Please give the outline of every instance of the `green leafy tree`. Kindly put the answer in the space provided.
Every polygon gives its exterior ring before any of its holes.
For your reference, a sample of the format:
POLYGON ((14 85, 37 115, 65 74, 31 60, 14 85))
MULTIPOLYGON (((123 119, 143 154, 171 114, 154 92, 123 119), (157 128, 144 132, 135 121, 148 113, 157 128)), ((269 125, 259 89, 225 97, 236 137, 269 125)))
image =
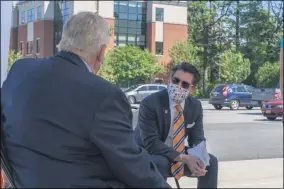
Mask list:
POLYGON ((112 67, 110 65, 108 60, 109 58, 108 52, 105 57, 104 62, 100 70, 99 69, 98 75, 112 83, 115 83, 115 78, 112 67))
POLYGON ((196 53, 202 65, 200 71, 202 75, 202 85, 201 83, 203 97, 207 95, 207 87, 211 79, 209 80, 209 73, 210 71, 213 77, 212 70, 217 70, 216 65, 218 61, 218 55, 223 47, 219 47, 226 41, 221 37, 224 37, 222 27, 222 23, 224 18, 230 15, 229 9, 230 9, 232 2, 230 1, 226 2, 208 1, 190 1, 188 4, 188 16, 189 34, 189 38, 195 47, 198 47, 197 53, 196 53))
POLYGON ((220 81, 228 83, 239 83, 246 79, 247 77, 250 73, 250 63, 248 59, 244 59, 242 54, 233 50, 228 50, 224 52, 224 54, 220 56, 220 61, 218 64, 220 67, 220 81))
MULTIPOLYGON (((106 67, 108 66, 109 72, 108 74, 112 74, 114 83, 119 84, 122 82, 127 81, 133 82, 134 81, 143 81, 150 80, 154 74, 163 73, 163 69, 158 63, 156 57, 151 54, 148 50, 143 50, 138 47, 134 46, 125 46, 123 47, 117 47, 111 50, 107 55, 108 56, 105 61, 106 67)), ((103 68, 106 69, 108 68, 103 68)))
POLYGON ((174 64, 177 64, 181 62, 188 62, 192 64, 198 68, 200 70, 202 67, 200 60, 198 58, 197 54, 199 49, 197 48, 199 47, 194 46, 193 42, 189 40, 185 41, 179 41, 172 46, 169 50, 169 54, 174 64))
POLYGON ((268 62, 265 62, 258 70, 256 74, 257 83, 257 87, 268 87, 266 88, 274 87, 276 86, 280 79, 280 74, 279 63, 277 62, 272 63, 268 62))
POLYGON ((8 72, 9 72, 12 66, 18 59, 22 58, 21 52, 15 52, 14 50, 10 50, 12 51, 9 51, 8 64, 8 72))

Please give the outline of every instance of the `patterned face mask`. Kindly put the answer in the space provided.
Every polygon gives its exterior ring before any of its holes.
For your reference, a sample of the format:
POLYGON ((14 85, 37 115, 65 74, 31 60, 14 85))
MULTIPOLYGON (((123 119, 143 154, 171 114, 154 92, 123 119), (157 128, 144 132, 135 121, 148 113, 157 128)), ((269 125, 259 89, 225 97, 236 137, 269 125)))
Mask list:
POLYGON ((175 102, 175 103, 179 104, 183 102, 188 96, 189 94, 189 90, 183 88, 178 85, 171 83, 169 83, 168 88, 168 90, 169 98, 175 102))

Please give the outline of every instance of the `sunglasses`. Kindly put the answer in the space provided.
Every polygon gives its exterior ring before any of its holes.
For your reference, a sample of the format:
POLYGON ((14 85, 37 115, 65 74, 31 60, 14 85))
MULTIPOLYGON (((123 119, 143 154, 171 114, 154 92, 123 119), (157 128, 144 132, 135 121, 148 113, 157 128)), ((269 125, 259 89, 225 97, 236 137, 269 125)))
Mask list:
POLYGON ((187 89, 190 87, 194 87, 195 86, 187 82, 183 81, 182 81, 178 78, 174 77, 172 80, 172 83, 178 85, 179 85, 180 81, 181 83, 182 88, 187 89))

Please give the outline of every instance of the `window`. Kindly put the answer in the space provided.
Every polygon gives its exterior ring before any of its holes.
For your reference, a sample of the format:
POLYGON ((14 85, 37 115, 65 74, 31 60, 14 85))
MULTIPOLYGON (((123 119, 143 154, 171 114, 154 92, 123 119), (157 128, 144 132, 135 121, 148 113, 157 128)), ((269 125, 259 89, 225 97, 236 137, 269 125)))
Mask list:
POLYGON ((159 90, 163 90, 167 88, 163 86, 159 86, 159 88, 158 86, 159 90))
POLYGON ((26 54, 29 54, 29 42, 27 42, 26 45, 26 54))
POLYGON ((33 9, 29 9, 27 12, 27 21, 30 22, 34 21, 34 9, 32 8, 33 9))
POLYGON ((40 20, 42 17, 42 7, 40 6, 38 7, 37 8, 37 20, 40 20))
POLYGON ((21 54, 25 53, 22 51, 24 50, 23 47, 24 49, 23 44, 25 42, 20 42, 20 49, 19 50, 21 54))
POLYGON ((40 39, 36 39, 36 53, 40 53, 40 39))
POLYGON ((147 86, 143 86, 139 88, 138 91, 147 91, 148 89, 148 87, 147 86))
POLYGON ((156 21, 159 21, 163 22, 164 20, 164 9, 162 8, 156 8, 156 21))
POLYGON ((254 91, 254 87, 250 86, 246 86, 247 91, 252 93, 254 91))
POLYGON ((155 91, 158 90, 158 86, 149 86, 149 90, 151 91, 155 91))
POLYGON ((69 17, 69 11, 68 2, 67 1, 63 1, 62 4, 61 10, 62 12, 62 16, 63 24, 64 24, 68 21, 69 17))
POLYGON ((115 37, 116 35, 115 44, 113 45, 118 46, 133 45, 138 46, 143 49, 146 45, 145 33, 144 33, 146 29, 146 2, 124 1, 114 1, 114 5, 115 27, 115 37), (120 38, 121 35, 125 36, 125 38, 120 38), (138 37, 143 36, 140 38, 138 37))
POLYGON ((229 87, 228 92, 232 92, 234 93, 238 90, 236 88, 230 88, 229 87))
POLYGON ((33 52, 33 41, 30 41, 29 44, 29 54, 32 54, 33 52))
POLYGON ((29 41, 29 43, 28 41, 26 45, 27 53, 25 54, 32 54, 33 50, 33 41, 29 41))
POLYGON ((238 87, 237 88, 237 92, 246 92, 245 88, 242 86, 238 87))
POLYGON ((156 42, 156 55, 163 55, 163 42, 156 42))
POLYGON ((25 23, 25 11, 24 11, 22 12, 21 13, 21 23, 25 23))

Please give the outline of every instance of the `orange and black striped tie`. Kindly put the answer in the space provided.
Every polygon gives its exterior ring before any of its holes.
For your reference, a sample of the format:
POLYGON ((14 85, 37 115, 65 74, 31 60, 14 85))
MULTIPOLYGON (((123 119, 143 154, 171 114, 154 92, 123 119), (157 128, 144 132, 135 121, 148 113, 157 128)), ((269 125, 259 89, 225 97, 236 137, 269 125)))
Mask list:
MULTIPOLYGON (((173 146, 175 150, 181 153, 184 153, 185 149, 184 141, 185 139, 185 135, 184 118, 182 109, 180 105, 177 105, 176 108, 177 109, 174 120, 173 137, 173 146)), ((171 171, 174 177, 178 180, 183 176, 184 172, 184 163, 180 162, 176 162, 171 165, 171 171)))

